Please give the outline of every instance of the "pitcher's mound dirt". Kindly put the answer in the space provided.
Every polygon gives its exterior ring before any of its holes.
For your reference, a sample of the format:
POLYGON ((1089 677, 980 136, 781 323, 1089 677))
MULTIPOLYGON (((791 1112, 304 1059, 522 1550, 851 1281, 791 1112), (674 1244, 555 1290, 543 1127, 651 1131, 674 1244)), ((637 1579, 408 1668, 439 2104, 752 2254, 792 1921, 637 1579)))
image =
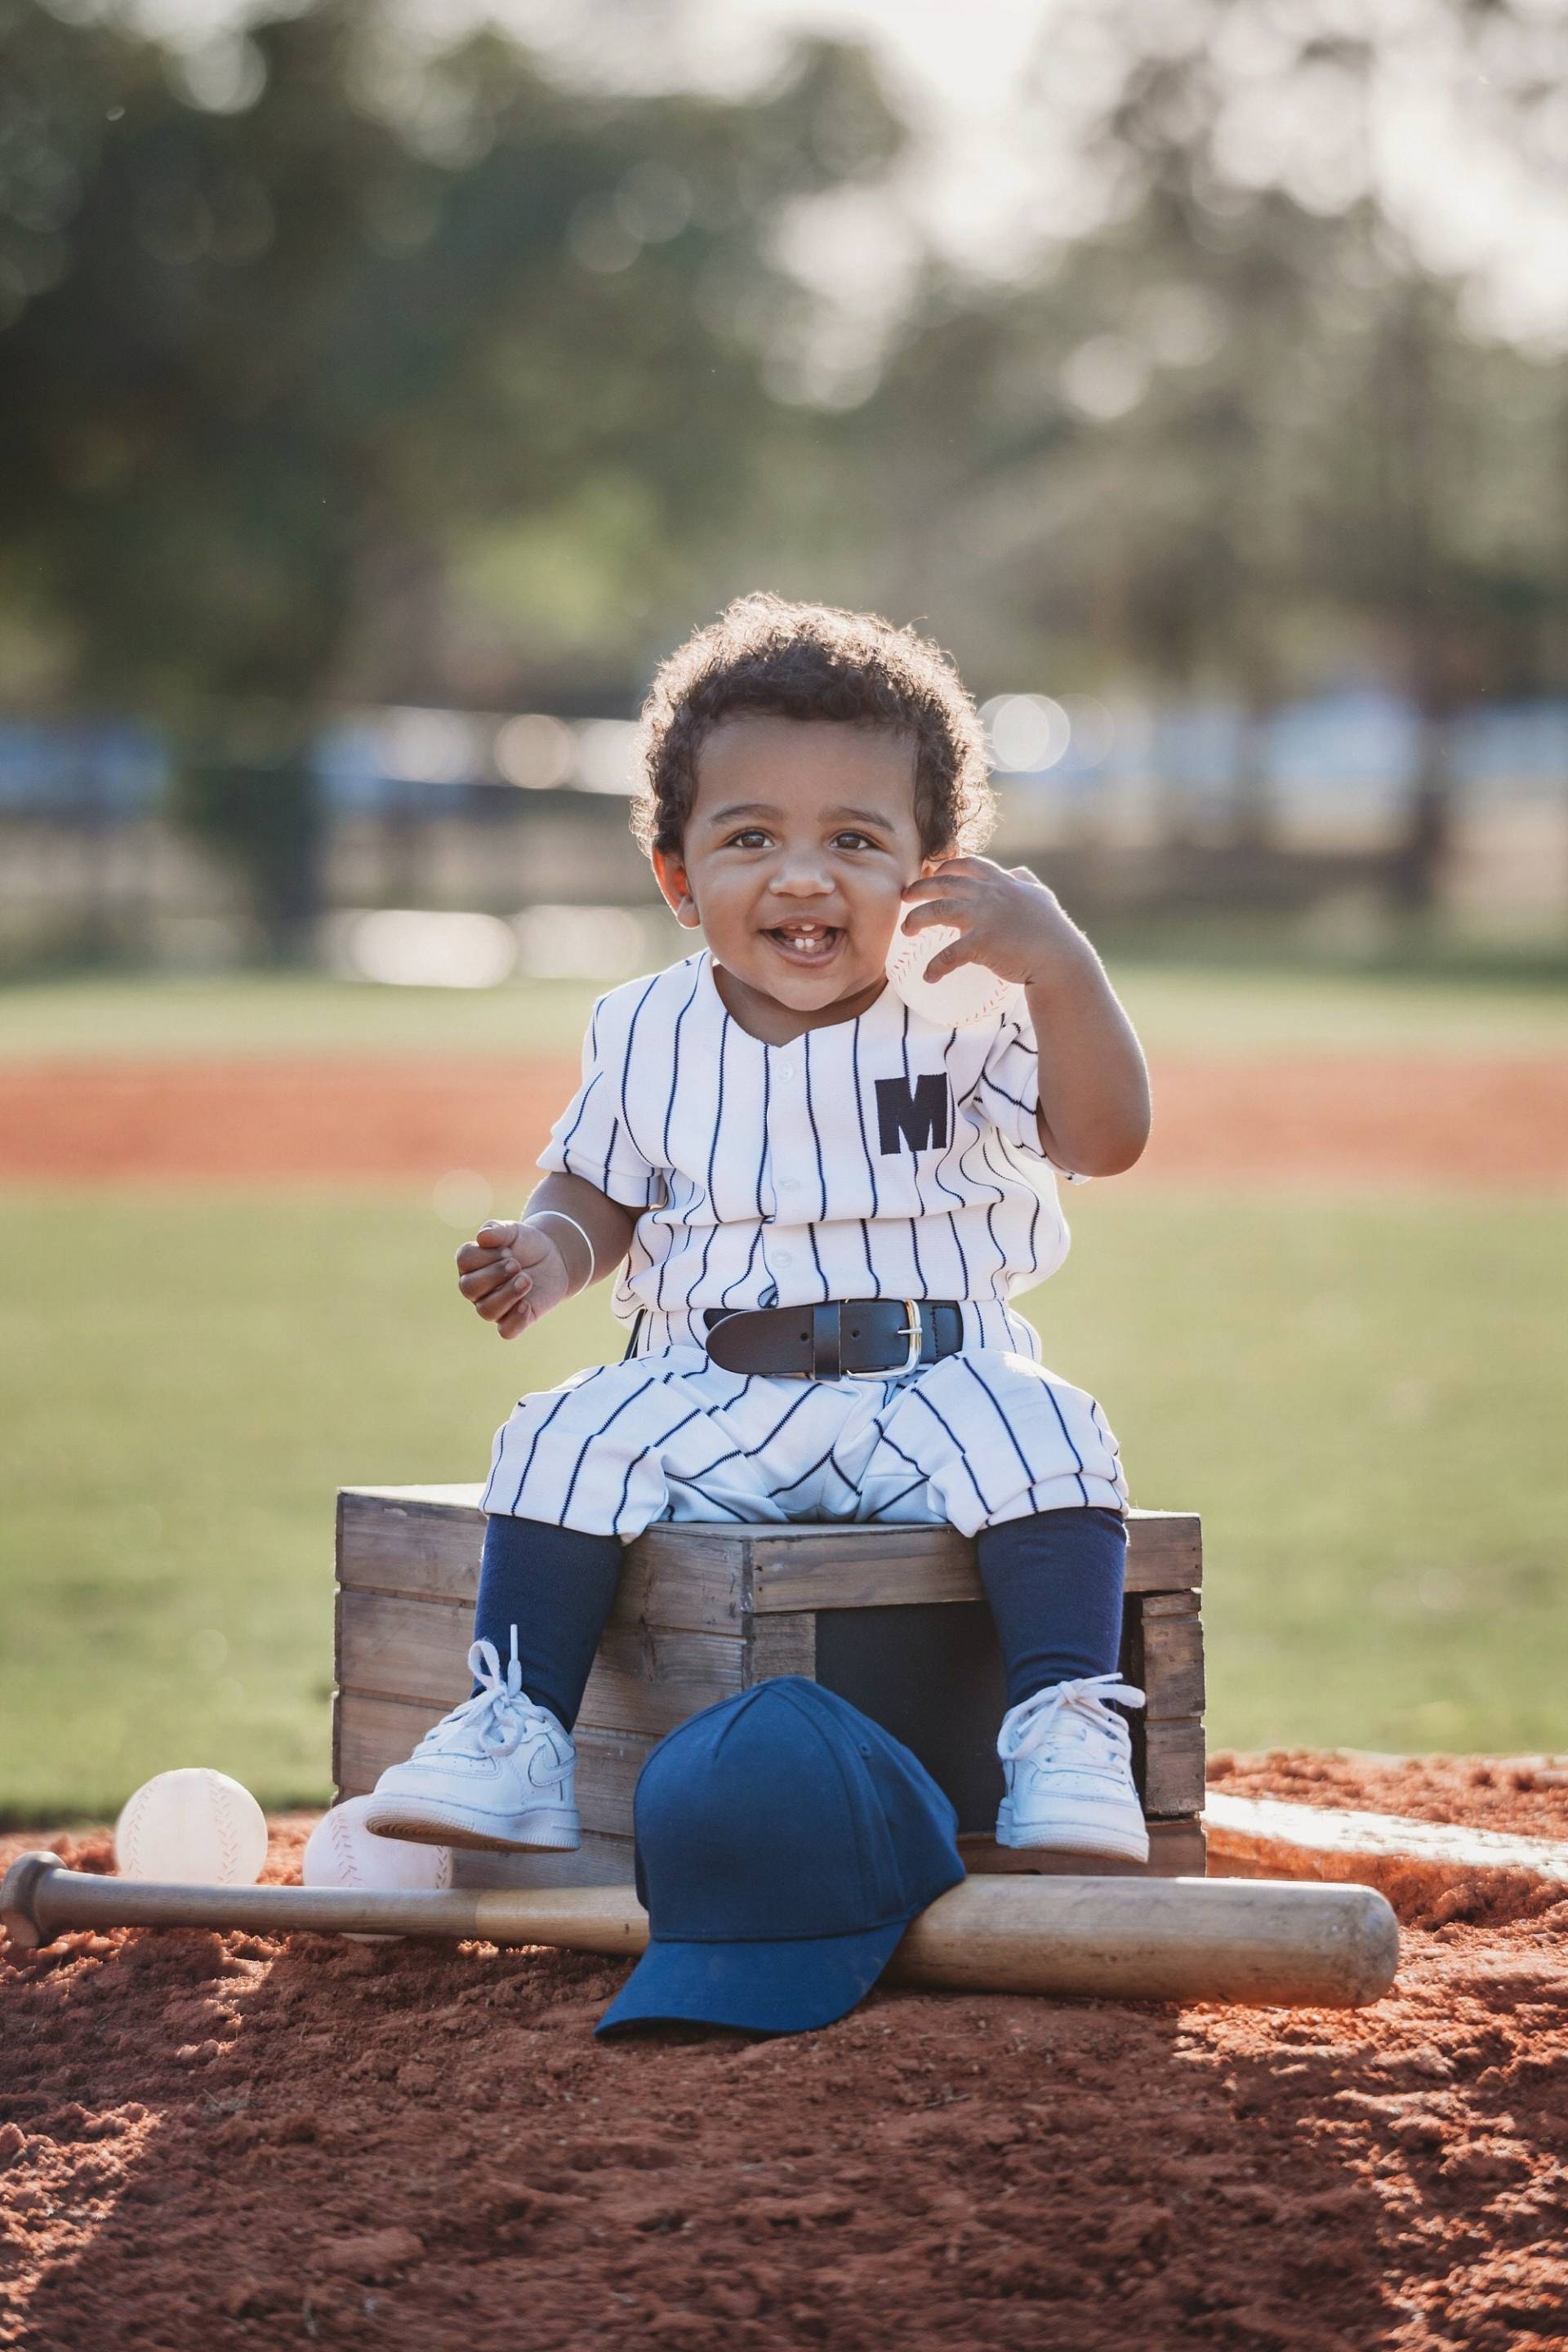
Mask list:
MULTIPOLYGON (((1367 2012, 1233 2012, 884 1992, 826 2032, 775 2041, 681 2031, 601 2048, 590 2030, 625 1970, 602 1960, 542 1953, 115 1930, 0 1966, 0 2343, 70 2352, 316 2343, 508 2352, 825 2347, 835 2352, 1016 2347, 1023 2352, 1166 2352, 1216 2344, 1287 2352, 1562 2352, 1568 2344, 1568 1905, 1548 1891, 1507 1927, 1409 1930, 1396 1995, 1367 2012)), ((270 1875, 292 1874, 308 1823, 277 1822, 270 1875)), ((78 1865, 107 1866, 103 1835, 58 1841, 78 1865)))

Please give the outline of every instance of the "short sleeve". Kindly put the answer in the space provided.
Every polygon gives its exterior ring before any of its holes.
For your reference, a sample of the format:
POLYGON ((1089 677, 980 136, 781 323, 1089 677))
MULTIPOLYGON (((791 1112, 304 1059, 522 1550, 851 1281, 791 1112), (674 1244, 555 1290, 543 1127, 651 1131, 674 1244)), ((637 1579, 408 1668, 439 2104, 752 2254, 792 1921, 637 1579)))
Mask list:
MULTIPOLYGON (((974 1097, 979 1108, 1008 1143, 1026 1156, 1056 1167, 1041 1147, 1038 1122, 1040 1091, 1037 1045, 1027 1013, 1004 1019, 986 1059, 974 1097)), ((1071 1183, 1090 1181, 1078 1172, 1058 1167, 1057 1171, 1071 1183)))
POLYGON ((639 1148, 626 1117, 625 1085, 629 1058, 628 1021, 617 992, 597 1002, 584 1046, 581 1086, 552 1129, 551 1139, 536 1163, 543 1172, 573 1173, 627 1208, 647 1208, 664 1199, 664 1180, 639 1148))

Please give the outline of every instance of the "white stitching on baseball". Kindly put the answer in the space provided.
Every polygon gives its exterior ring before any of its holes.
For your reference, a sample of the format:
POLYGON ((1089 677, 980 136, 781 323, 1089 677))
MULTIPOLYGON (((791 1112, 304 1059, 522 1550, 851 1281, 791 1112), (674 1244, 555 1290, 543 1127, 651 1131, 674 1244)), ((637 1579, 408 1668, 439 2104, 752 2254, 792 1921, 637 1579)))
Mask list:
POLYGON ((216 1821, 220 1849, 220 1878, 226 1884, 237 1883, 239 1878, 239 1857, 237 1826, 233 1800, 226 1789, 220 1788, 214 1791, 217 1798, 216 1821))
POLYGON ((342 1812, 340 1808, 334 1808, 328 1813, 329 1840, 344 1885, 359 1885, 361 1881, 342 1812))
POLYGON ((121 1865, 123 1875, 134 1876, 140 1875, 140 1830, 146 1807, 147 1789, 146 1785, 133 1792, 121 1815, 120 1843, 122 1848, 121 1865))

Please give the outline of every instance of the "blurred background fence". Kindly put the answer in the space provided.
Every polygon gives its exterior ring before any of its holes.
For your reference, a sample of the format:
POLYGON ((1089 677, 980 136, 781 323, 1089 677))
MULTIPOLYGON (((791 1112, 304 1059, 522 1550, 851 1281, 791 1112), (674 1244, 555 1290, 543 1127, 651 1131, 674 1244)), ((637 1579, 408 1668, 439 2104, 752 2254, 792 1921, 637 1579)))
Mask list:
MULTIPOLYGON (((111 961, 203 970, 258 960, 274 950, 288 891, 315 921, 281 942, 352 977, 414 984, 485 986, 513 977, 619 977, 643 968, 669 933, 626 822, 632 723, 423 709, 374 711, 327 729, 307 751, 310 823, 290 798, 294 836, 279 842, 268 820, 277 772, 219 763, 182 778, 175 747, 146 726, 48 723, 0 727, 0 969, 111 961)), ((1407 909, 1409 837, 1417 809, 1420 723, 1414 707, 1388 691, 1361 690, 1281 708, 1258 730, 1234 704, 1153 711, 1129 699, 1007 694, 988 704, 1000 812, 996 853, 1039 865, 1090 922, 1147 934, 1286 918, 1296 947, 1361 958, 1398 939, 1407 909)), ((1544 700, 1456 713, 1449 724, 1446 835, 1422 909, 1441 936, 1568 953, 1568 702, 1544 700)))
MULTIPOLYGON (((1363 956, 1400 936, 1420 772, 1420 714, 1388 691, 1359 691, 1283 707, 1258 729, 1232 702, 1163 710, 1090 696, 999 695, 988 707, 1002 817, 995 852, 1040 864, 1086 919, 1169 938, 1192 923, 1289 917, 1298 948, 1363 956)), ((319 919, 297 948, 358 979, 479 988, 510 979, 616 979, 653 960, 668 932, 625 819, 632 723, 404 708, 335 724, 309 750, 310 874, 282 877, 319 919)), ((12 971, 108 960, 205 970, 258 960, 268 951, 267 825, 228 859, 182 812, 174 748, 145 727, 41 723, 0 727, 0 956, 12 971)), ((1424 911, 1451 937, 1568 951, 1568 703, 1543 700, 1456 712, 1448 725, 1448 813, 1424 911)), ((217 808, 235 814, 279 790, 268 768, 206 767, 201 778, 217 808)))

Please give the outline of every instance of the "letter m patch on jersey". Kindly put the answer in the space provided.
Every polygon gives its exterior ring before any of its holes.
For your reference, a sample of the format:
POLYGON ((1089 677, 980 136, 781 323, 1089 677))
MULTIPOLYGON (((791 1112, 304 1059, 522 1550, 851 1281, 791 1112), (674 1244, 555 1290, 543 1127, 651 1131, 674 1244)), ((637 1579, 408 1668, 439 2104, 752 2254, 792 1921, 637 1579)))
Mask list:
POLYGON ((943 1074, 926 1074, 910 1081, 902 1078, 875 1080, 880 1155, 896 1155, 906 1146, 913 1152, 947 1147, 950 1132, 948 1080, 943 1074))

